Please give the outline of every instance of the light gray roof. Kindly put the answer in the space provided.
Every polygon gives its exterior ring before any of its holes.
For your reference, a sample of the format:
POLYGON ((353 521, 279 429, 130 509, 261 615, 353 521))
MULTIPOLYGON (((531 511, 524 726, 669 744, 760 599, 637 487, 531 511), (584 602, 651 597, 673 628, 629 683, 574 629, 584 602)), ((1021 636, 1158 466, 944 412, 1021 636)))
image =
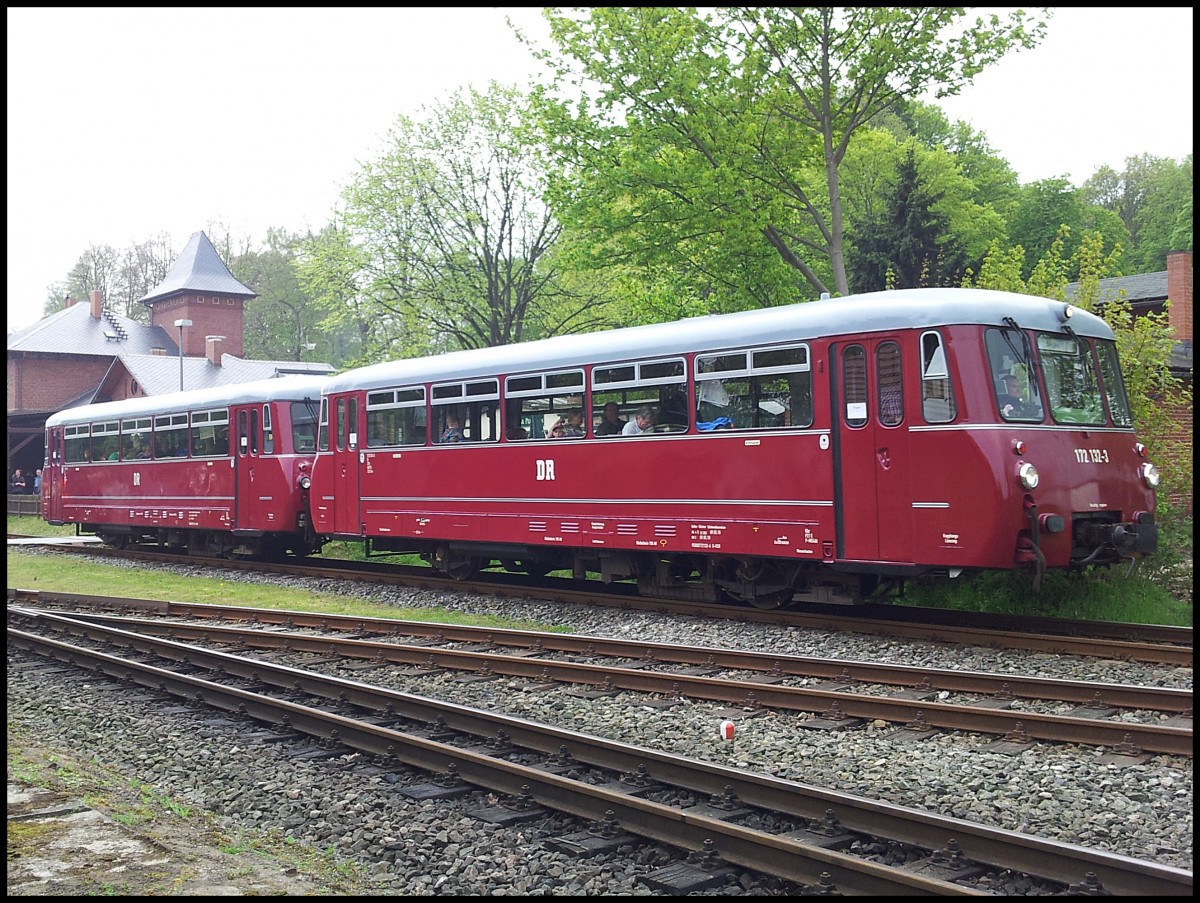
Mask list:
MULTIPOLYGON (((1116 298, 1123 292, 1130 303, 1161 301, 1168 297, 1168 275, 1166 270, 1159 272, 1108 278, 1099 281, 1098 301, 1116 298)), ((1078 294, 1081 283, 1073 282, 1065 286, 1065 296, 1069 301, 1078 294)))
POLYGON ((206 292, 250 298, 256 297, 256 293, 234 278, 203 231, 194 233, 166 276, 160 284, 139 301, 151 305, 156 301, 187 292, 206 292))
POLYGON ((58 412, 47 419, 47 426, 91 421, 99 419, 138 416, 180 411, 202 407, 281 399, 286 400, 318 400, 325 377, 290 375, 279 378, 252 381, 198 391, 174 392, 159 396, 135 398, 84 406, 58 412))
MULTIPOLYGON (((570 367, 588 363, 616 362, 759 345, 805 341, 821 337, 935 327, 951 324, 1005 325, 1005 318, 1013 318, 1022 328, 1053 332, 1062 331, 1065 302, 1014 293, 975 289, 929 288, 872 293, 607 331, 566 336, 371 365, 343 372, 328 381, 326 392, 379 388, 393 385, 570 367)), ((1069 324, 1077 334, 1112 339, 1113 331, 1101 318, 1075 308, 1069 324)))
POLYGON ((82 301, 7 336, 7 351, 107 356, 116 356, 127 353, 150 355, 155 347, 161 347, 171 354, 178 354, 178 347, 168 332, 160 327, 140 324, 106 308, 100 320, 92 319, 89 302, 82 301))
MULTIPOLYGON (((287 361, 245 360, 226 354, 221 356, 222 366, 216 367, 205 357, 183 357, 183 384, 185 389, 207 389, 294 374, 329 375, 335 370, 330 364, 287 361)), ((180 361, 178 357, 155 355, 135 355, 121 354, 120 362, 148 395, 155 396, 178 391, 180 387, 180 361)))

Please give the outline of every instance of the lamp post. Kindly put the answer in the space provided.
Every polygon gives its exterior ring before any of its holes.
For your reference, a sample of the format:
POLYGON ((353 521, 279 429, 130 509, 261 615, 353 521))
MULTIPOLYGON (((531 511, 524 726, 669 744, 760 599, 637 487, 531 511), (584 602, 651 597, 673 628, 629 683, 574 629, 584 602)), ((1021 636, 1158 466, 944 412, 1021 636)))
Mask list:
POLYGON ((183 338, 183 328, 193 326, 192 320, 188 319, 176 319, 173 324, 179 329, 179 341, 178 345, 179 349, 180 379, 180 383, 179 387, 181 391, 184 389, 184 361, 183 338))

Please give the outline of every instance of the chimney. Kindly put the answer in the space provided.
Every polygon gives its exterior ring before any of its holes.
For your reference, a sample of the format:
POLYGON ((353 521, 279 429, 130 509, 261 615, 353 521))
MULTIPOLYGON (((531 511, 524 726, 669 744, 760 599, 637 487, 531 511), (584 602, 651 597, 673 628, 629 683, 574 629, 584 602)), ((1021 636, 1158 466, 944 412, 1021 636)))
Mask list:
POLYGON ((1192 341, 1193 322, 1192 307, 1193 282, 1192 251, 1175 251, 1167 253, 1167 292, 1170 303, 1169 320, 1176 341, 1192 341))
POLYGON ((221 352, 220 348, 221 344, 225 340, 224 336, 211 335, 206 337, 206 356, 210 363, 217 367, 221 367, 221 352))
POLYGON ((154 346, 151 350, 151 356, 166 356, 166 349, 161 346, 154 346))
POLYGON ((97 289, 89 293, 91 308, 91 318, 98 320, 103 318, 104 298, 103 293, 97 289))
POLYGON ((67 296, 64 302, 64 309, 67 309, 73 306, 77 303, 77 300, 67 296))

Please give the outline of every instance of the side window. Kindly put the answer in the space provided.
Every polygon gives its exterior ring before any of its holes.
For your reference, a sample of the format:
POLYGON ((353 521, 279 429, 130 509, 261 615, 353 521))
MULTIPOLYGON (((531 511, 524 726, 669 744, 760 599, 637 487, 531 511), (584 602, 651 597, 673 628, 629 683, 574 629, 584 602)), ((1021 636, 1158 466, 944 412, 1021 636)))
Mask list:
POLYGON ((901 358, 899 345, 891 340, 880 344, 876 350, 877 411, 880 423, 885 426, 897 426, 903 421, 904 411, 901 358))
POLYGON ((154 420, 154 437, 155 457, 159 459, 174 457, 186 457, 188 453, 188 418, 187 414, 158 415, 154 420))
POLYGON ((259 414, 257 409, 250 410, 250 454, 256 457, 259 453, 260 445, 259 420, 259 414))
POLYGON ((90 444, 90 427, 86 424, 74 426, 68 426, 64 428, 65 463, 86 463, 92 460, 90 444))
POLYGON ((126 460, 151 459, 152 447, 152 418, 140 418, 122 421, 121 430, 121 459, 126 460))
POLYGON ((117 461, 119 456, 119 425, 117 421, 92 424, 92 453, 94 461, 117 461))
POLYGON ((347 442, 348 448, 352 450, 358 448, 359 444, 359 423, 358 414, 359 406, 357 397, 352 397, 348 400, 347 423, 347 442))
POLYGON ((193 457, 209 457, 230 455, 230 438, 228 409, 221 410, 199 411, 192 413, 191 448, 193 457))
POLYGON ((956 406, 951 389, 946 354, 942 338, 939 333, 931 331, 924 333, 921 338, 922 382, 922 416, 927 423, 943 423, 952 421, 956 416, 956 406))
POLYGON ((494 378, 431 386, 431 407, 433 438, 435 444, 492 443, 499 441, 499 380, 494 378))
POLYGON ((848 427, 857 428, 864 426, 868 422, 867 359, 865 350, 862 346, 853 345, 846 348, 843 357, 842 373, 843 379, 844 420, 848 427))
POLYGON ((505 434, 508 440, 533 439, 573 439, 586 437, 587 431, 583 412, 585 385, 583 369, 570 370, 508 377, 505 382, 506 412, 505 434))
POLYGON ((346 398, 339 398, 336 402, 336 415, 335 419, 336 437, 336 449, 340 451, 344 450, 346 446, 346 398))
POLYGON ((366 443, 367 447, 378 447, 424 445, 427 440, 426 395, 424 386, 410 388, 381 390, 368 392, 366 402, 366 418, 367 424, 366 443))
POLYGON ((695 386, 697 429, 703 432, 721 429, 760 429, 803 428, 811 425, 813 416, 811 371, 806 345, 697 356, 695 386))
POLYGON ((680 357, 595 367, 592 372, 592 391, 590 415, 594 434, 598 436, 617 435, 658 434, 687 431, 690 418, 687 396, 687 363, 680 357), (619 433, 605 422, 622 422, 619 433))

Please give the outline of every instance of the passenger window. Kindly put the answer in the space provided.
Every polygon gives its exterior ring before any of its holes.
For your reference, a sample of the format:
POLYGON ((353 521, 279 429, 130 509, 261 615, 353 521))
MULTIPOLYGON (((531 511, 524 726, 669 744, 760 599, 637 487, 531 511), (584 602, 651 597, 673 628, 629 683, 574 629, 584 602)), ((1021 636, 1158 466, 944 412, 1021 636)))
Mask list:
POLYGON ((690 418, 687 397, 687 363, 680 357, 595 367, 592 372, 592 390, 590 418, 594 435, 601 436, 672 433, 686 431, 689 427, 690 418), (611 412, 615 404, 616 417, 606 416, 606 408, 611 412), (622 422, 618 433, 609 423, 622 422))
POLYGON ((417 387, 372 391, 367 394, 367 447, 373 447, 424 445, 427 440, 426 397, 425 387, 417 387))
POLYGON ((490 443, 499 441, 499 381, 495 377, 458 383, 448 383, 431 387, 431 409, 434 444, 490 443))
POLYGON ((567 370, 508 377, 505 383, 506 407, 506 435, 509 440, 532 439, 576 439, 585 437, 587 432, 583 412, 585 378, 583 369, 567 370))
POLYGON ((806 345, 698 356, 696 360, 696 392, 695 405, 698 430, 803 428, 811 425, 813 416, 811 373, 806 345))

